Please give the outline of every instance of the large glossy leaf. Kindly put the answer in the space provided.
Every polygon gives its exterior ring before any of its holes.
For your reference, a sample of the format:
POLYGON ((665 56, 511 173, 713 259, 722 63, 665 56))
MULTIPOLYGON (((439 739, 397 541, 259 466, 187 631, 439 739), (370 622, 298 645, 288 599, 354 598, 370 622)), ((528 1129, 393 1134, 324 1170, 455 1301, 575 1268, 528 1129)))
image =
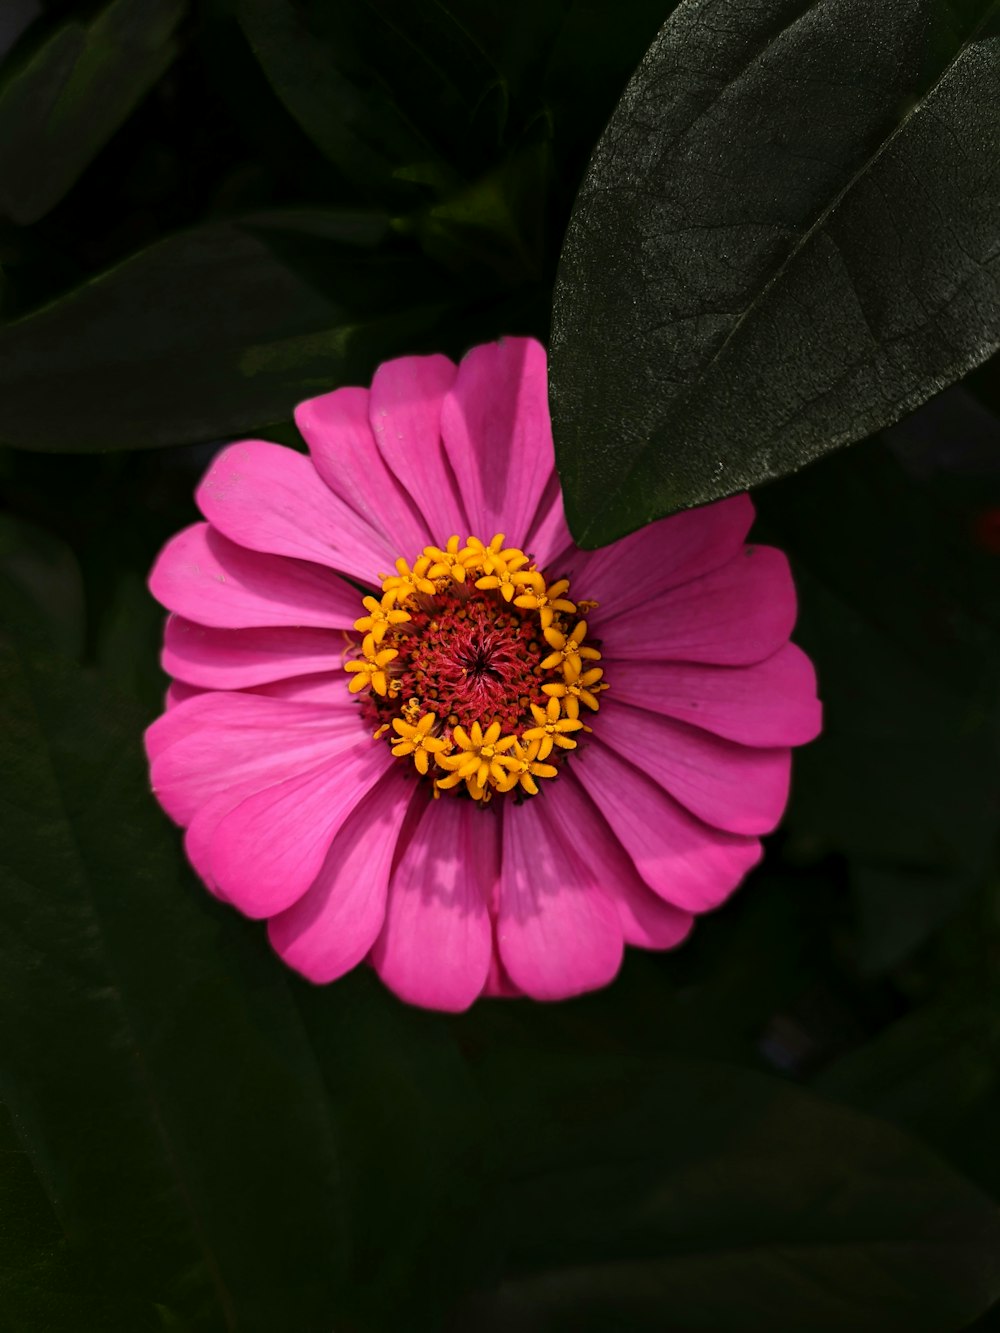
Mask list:
POLYGON ((0 214, 21 225, 37 221, 62 199, 98 152, 169 66, 177 51, 175 31, 187 7, 187 0, 114 0, 87 24, 75 19, 56 30, 26 64, 6 79, 0 92, 0 214))
POLYGON ((1000 6, 993 0, 888 0, 875 11, 867 0, 686 0, 663 28, 628 87, 591 161, 566 237, 553 310, 552 404, 558 454, 573 532, 587 546, 602 544, 662 514, 717 498, 782 474, 889 423, 984 359, 1000 342, 1000 156, 1000 6))
POLYGON ((1000 1293, 1000 1227, 993 1202, 913 1140, 885 1125, 821 1101, 777 1080, 719 1066, 550 1059, 545 1068, 533 1066, 527 1091, 520 1052, 501 1055, 493 1069, 492 1102, 502 1124, 499 1147, 507 1180, 498 1200, 507 1222, 509 1246, 505 1279, 455 1320, 455 1330, 652 1330, 658 1333, 803 1333, 947 1333, 963 1328, 1000 1293))
POLYGON ((323 1079, 282 975, 246 932, 221 933, 219 919, 182 869, 175 837, 153 804, 139 750, 139 724, 125 702, 105 694, 88 676, 38 647, 15 602, 0 648, 4 835, 0 872, 0 1029, 3 1095, 73 1254, 103 1288, 177 1312, 193 1330, 321 1328, 347 1264, 340 1151, 323 1079))
POLYGON ((63 451, 145 448, 219 438, 288 419, 296 402, 349 380, 366 381, 378 360, 403 350, 435 324, 448 301, 419 265, 375 250, 374 243, 384 234, 384 221, 376 215, 289 211, 206 225, 161 242, 39 312, 0 329, 0 441, 20 448, 63 451))

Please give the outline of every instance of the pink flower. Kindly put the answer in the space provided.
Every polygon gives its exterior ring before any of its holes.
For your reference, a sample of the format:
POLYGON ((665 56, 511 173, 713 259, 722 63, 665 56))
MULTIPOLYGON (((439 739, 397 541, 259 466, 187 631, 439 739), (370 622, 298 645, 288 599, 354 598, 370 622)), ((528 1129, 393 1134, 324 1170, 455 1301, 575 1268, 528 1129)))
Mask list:
POLYGON ((169 541, 152 572, 150 589, 169 612, 162 662, 173 679, 169 709, 146 733, 155 792, 167 813, 186 829, 187 855, 212 892, 252 918, 267 918, 272 944, 285 961, 315 982, 330 982, 367 958, 400 998, 435 1009, 462 1010, 484 993, 558 999, 607 984, 620 967, 624 944, 665 950, 685 939, 695 916, 721 904, 761 856, 760 836, 776 827, 787 799, 791 748, 816 736, 821 718, 811 663, 789 640, 795 615, 795 589, 783 554, 744 542, 754 513, 746 495, 664 519, 596 553, 577 550, 566 527, 553 458, 544 349, 532 340, 509 339, 473 349, 457 368, 443 356, 402 358, 382 365, 369 389, 343 388, 303 403, 295 414, 310 456, 258 440, 232 444, 215 458, 196 495, 204 519, 169 541))

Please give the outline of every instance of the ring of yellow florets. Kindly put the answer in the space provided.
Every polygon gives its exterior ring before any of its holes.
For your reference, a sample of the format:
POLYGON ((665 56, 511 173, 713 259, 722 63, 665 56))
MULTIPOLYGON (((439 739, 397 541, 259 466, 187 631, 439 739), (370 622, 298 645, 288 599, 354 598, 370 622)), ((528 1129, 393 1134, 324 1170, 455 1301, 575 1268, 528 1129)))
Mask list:
POLYGON ((359 694, 377 740, 384 738, 397 758, 412 762, 418 774, 433 784, 434 793, 465 792, 478 802, 488 802, 495 793, 538 794, 538 779, 551 779, 578 742, 577 733, 592 730, 581 718, 581 706, 596 713, 604 684, 599 651, 586 642, 587 623, 580 615, 597 605, 569 600, 569 579, 548 580, 524 551, 505 547, 502 533, 486 544, 472 536, 462 545, 454 534, 443 548, 428 545, 412 565, 399 558, 395 574, 383 578, 381 598, 366 595, 355 629, 363 636, 358 657, 345 663, 351 692, 359 694))

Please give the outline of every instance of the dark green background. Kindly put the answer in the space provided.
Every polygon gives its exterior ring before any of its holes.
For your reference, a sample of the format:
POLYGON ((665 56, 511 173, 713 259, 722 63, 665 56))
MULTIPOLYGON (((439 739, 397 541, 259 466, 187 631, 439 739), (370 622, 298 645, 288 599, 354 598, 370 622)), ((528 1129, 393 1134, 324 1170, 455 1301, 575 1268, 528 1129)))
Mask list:
MULTIPOLYGON (((8 1, 0 18, 16 43, 0 70, 0 441, 1 782, 6 832, 0 883, 0 1329, 2 1333, 471 1331, 618 1330, 905 1333, 1000 1327, 988 1310, 1000 1287, 1000 981, 997 725, 1000 654, 1000 363, 988 361, 894 427, 757 490, 758 534, 791 554, 801 595, 798 640, 816 662, 828 717, 824 737, 797 756, 790 810, 759 871, 673 955, 631 954, 611 989, 570 1003, 486 1002, 457 1018, 404 1008, 364 969, 329 988, 310 988, 271 956, 262 929, 213 902, 184 866, 177 835, 150 798, 139 740, 165 689, 156 663, 162 616, 143 584, 160 543, 195 516, 190 494, 216 443, 242 431, 296 444, 289 411, 302 396, 366 379, 386 356, 466 346, 508 332, 548 337, 558 258, 576 190, 596 141, 670 5, 632 0, 374 0, 348 5, 268 0, 117 0, 110 5, 8 1)), ((964 22, 997 7, 965 1, 936 11, 964 22)))

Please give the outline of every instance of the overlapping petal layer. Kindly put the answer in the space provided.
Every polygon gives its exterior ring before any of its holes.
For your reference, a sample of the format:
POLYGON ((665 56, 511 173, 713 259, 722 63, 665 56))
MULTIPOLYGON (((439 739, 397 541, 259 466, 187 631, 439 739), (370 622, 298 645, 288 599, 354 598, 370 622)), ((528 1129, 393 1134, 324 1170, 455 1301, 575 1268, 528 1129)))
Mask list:
POLYGON ((812 665, 789 641, 795 614, 795 588, 781 552, 745 544, 754 509, 746 495, 660 521, 597 553, 577 550, 566 527, 552 450, 544 350, 530 339, 510 339, 472 350, 457 367, 444 357, 407 357, 380 367, 370 389, 343 388, 301 404, 295 415, 310 455, 258 441, 230 445, 216 457, 197 493, 204 519, 167 543, 150 578, 152 592, 170 612, 162 662, 173 679, 168 710, 147 732, 154 789, 169 815, 185 827, 188 856, 211 890, 250 916, 268 918, 270 938, 280 957, 315 982, 329 982, 367 958, 397 995, 414 1004, 459 1011, 484 994, 561 998, 608 983, 619 968, 624 944, 663 950, 683 941, 695 916, 722 903, 761 856, 759 836, 775 827, 787 798, 791 749, 817 734, 820 716, 812 665), (432 799, 432 788, 379 743, 341 668, 364 591, 376 591, 397 560, 472 532, 520 545, 551 578, 571 577, 573 597, 587 599, 588 641, 598 645, 606 686, 578 744, 535 796, 501 797, 485 808, 463 795, 432 799))

